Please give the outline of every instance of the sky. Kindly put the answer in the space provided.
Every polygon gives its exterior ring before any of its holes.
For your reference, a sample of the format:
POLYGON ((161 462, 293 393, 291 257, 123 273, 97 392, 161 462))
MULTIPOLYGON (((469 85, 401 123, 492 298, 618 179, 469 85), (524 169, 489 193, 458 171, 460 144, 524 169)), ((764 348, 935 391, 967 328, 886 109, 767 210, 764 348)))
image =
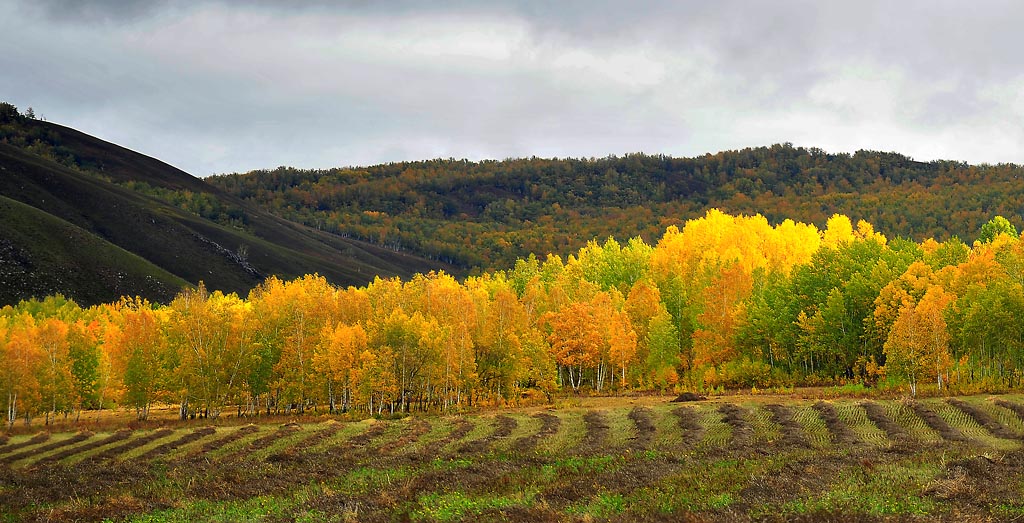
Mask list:
POLYGON ((0 98, 40 116, 163 160, 197 176, 278 167, 324 168, 437 158, 600 157, 637 152, 686 156, 787 142, 837 153, 868 149, 900 152, 919 160, 947 159, 977 163, 1024 162, 1024 53, 1020 53, 1024 3, 1009 1, 655 1, 351 2, 48 0, 0 0, 0 98))

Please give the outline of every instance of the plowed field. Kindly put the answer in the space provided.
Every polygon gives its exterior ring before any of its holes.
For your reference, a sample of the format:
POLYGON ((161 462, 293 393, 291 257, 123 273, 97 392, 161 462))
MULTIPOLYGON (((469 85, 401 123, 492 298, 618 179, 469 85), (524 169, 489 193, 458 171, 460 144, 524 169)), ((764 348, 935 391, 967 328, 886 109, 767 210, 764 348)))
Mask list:
POLYGON ((873 521, 880 520, 1011 521, 1024 519, 1024 396, 925 399, 915 403, 884 400, 818 401, 767 396, 729 397, 678 404, 666 398, 628 398, 574 401, 571 406, 458 416, 429 416, 354 422, 291 423, 221 426, 182 423, 151 430, 17 434, 0 440, 0 521, 579 521, 609 520, 624 521, 873 521))

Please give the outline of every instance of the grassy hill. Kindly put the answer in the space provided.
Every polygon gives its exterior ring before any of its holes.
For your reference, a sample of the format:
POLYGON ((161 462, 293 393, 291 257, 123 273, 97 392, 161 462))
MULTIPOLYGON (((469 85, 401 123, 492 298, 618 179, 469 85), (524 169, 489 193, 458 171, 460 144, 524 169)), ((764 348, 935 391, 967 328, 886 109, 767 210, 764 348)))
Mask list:
POLYGON ((5 197, 3 229, 0 238, 3 255, 0 266, 11 272, 0 277, 2 304, 59 291, 85 304, 110 300, 113 295, 136 294, 163 301, 185 282, 194 284, 203 279, 209 288, 244 293, 270 275, 290 277, 317 272, 339 285, 366 283, 376 276, 407 275, 452 267, 310 228, 273 215, 162 162, 56 124, 0 115, 0 196, 5 197), (112 286, 111 277, 121 282, 112 286))
POLYGON ((685 158, 636 154, 594 159, 515 159, 496 161, 437 160, 321 170, 283 168, 207 178, 210 183, 291 219, 383 245, 391 245, 467 267, 506 268, 529 253, 573 253, 591 239, 642 237, 649 242, 656 241, 668 226, 701 216, 712 206, 731 214, 761 214, 775 224, 787 218, 822 226, 834 212, 869 221, 884 234, 918 240, 956 236, 970 243, 982 225, 996 215, 1003 215, 1019 228, 1024 221, 1024 169, 1015 165, 975 166, 949 161, 919 162, 900 154, 870 151, 839 155, 785 144, 685 158))

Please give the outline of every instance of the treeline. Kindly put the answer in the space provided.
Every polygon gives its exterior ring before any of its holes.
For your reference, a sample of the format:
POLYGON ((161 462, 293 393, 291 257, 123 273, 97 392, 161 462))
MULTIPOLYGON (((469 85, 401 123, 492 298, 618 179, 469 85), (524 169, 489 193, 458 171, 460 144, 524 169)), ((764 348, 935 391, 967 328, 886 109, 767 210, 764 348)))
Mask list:
POLYGON ((8 422, 118 404, 135 408, 142 419, 155 401, 178 404, 182 416, 217 416, 227 408, 242 414, 288 411, 355 411, 376 415, 398 411, 457 409, 479 403, 511 402, 560 390, 699 389, 860 383, 869 386, 970 390, 1019 388, 1024 364, 1024 246, 1011 223, 999 216, 983 226, 977 243, 888 240, 866 222, 833 215, 824 230, 787 220, 773 226, 763 217, 732 216, 713 210, 680 228, 670 227, 653 248, 643 240, 591 242, 570 257, 520 258, 512 268, 458 281, 445 274, 420 275, 408 281, 378 279, 364 287, 336 288, 316 274, 287 282, 272 277, 244 298, 199 288, 185 290, 166 306, 133 299, 84 309, 59 297, 21 303, 0 312, 0 401, 6 409, 8 422))
POLYGON ((1024 201, 1023 169, 1017 165, 975 166, 950 161, 918 162, 900 154, 868 151, 840 155, 784 144, 685 158, 640 154, 594 159, 515 159, 496 161, 437 160, 321 170, 301 170, 288 167, 206 178, 207 182, 304 224, 401 250, 405 250, 466 267, 505 268, 531 253, 574 252, 592 238, 639 236, 653 243, 669 225, 682 225, 681 219, 699 217, 710 206, 734 214, 762 214, 774 224, 788 218, 822 226, 833 213, 858 216, 893 235, 914 239, 974 238, 980 226, 994 215, 1002 215, 1019 224, 1024 201))

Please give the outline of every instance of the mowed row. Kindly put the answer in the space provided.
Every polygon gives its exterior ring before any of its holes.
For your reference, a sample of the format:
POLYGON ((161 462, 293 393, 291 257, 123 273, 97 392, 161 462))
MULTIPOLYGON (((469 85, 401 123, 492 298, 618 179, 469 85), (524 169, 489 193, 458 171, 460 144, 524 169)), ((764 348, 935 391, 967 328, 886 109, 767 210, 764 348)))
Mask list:
POLYGON ((201 458, 213 462, 224 459, 273 460, 305 452, 347 448, 380 454, 402 453, 453 454, 477 454, 491 451, 530 452, 584 455, 646 450, 712 453, 778 444, 819 449, 836 445, 932 445, 958 441, 1003 450, 1018 448, 1024 438, 1024 402, 1019 398, 975 397, 943 400, 932 399, 915 402, 842 400, 792 403, 731 402, 726 399, 680 404, 666 402, 642 406, 588 409, 583 407, 471 416, 408 418, 390 421, 372 420, 345 423, 332 420, 313 424, 257 425, 141 430, 94 434, 88 432, 0 436, 0 464, 14 469, 112 460, 167 461, 201 458))
POLYGON ((728 397, 683 404, 652 398, 582 401, 558 408, 511 410, 474 415, 409 417, 395 420, 207 426, 179 425, 169 428, 101 433, 39 433, 0 438, 0 506, 9 509, 12 521, 90 520, 187 521, 213 510, 230 520, 255 518, 270 511, 282 520, 357 515, 360 521, 390 521, 397 513, 414 520, 460 520, 482 514, 503 520, 554 521, 619 514, 624 519, 653 514, 656 518, 685 511, 714 516, 709 520, 737 520, 780 509, 796 514, 849 510, 870 514, 968 514, 984 517, 996 506, 1024 513, 1017 490, 990 492, 991 499, 966 490, 969 485, 1016 484, 1024 439, 1024 396, 974 397, 917 401, 861 400, 812 401, 765 397, 728 397), (868 506, 859 501, 882 488, 892 488, 891 496, 868 506), (904 497, 905 484, 917 489, 904 497), (823 499, 838 506, 813 504, 823 499))

